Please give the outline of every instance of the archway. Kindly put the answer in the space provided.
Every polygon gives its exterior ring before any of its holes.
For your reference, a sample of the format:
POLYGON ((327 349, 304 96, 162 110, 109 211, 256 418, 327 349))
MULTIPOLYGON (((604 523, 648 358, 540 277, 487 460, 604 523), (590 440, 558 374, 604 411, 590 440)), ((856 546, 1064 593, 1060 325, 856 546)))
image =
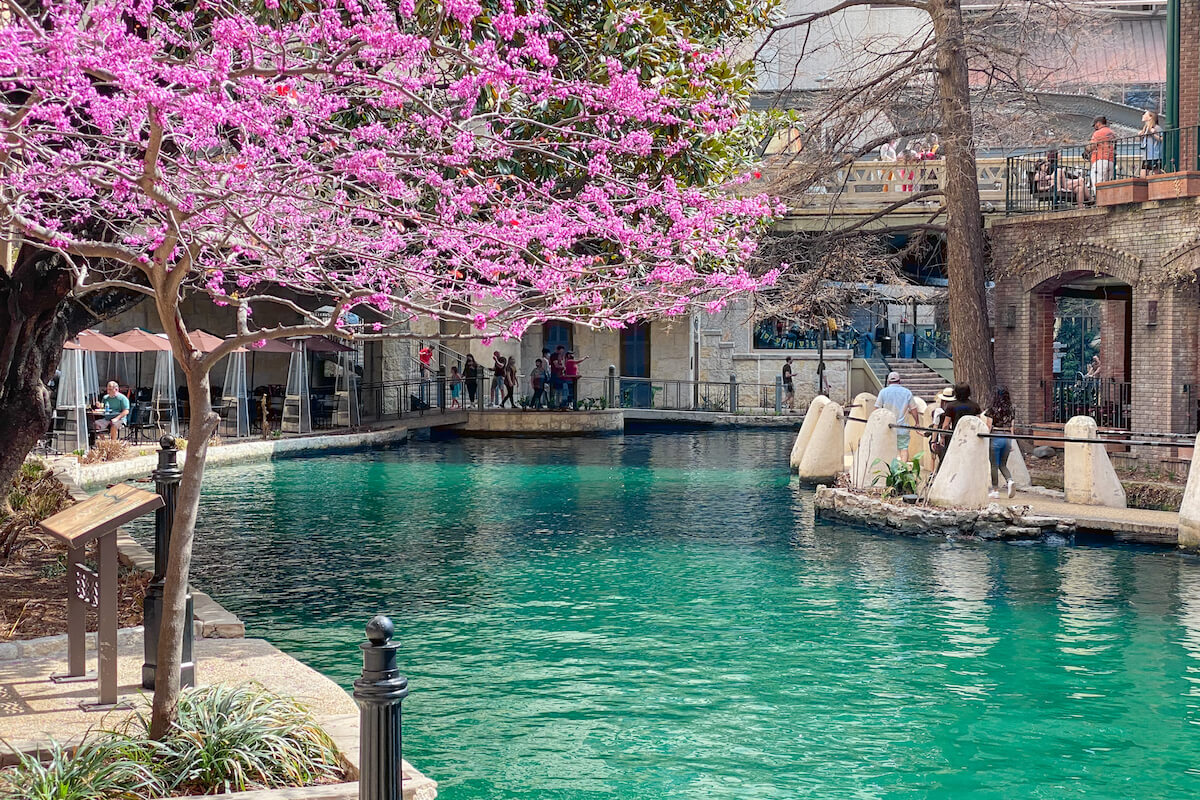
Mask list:
POLYGON ((1042 356, 1033 365, 1038 386, 1042 389, 1040 421, 1061 424, 1079 413, 1092 416, 1102 428, 1130 428, 1132 418, 1133 286, 1119 278, 1102 273, 1078 270, 1060 273, 1034 286, 1030 294, 1036 309, 1034 339, 1042 356))

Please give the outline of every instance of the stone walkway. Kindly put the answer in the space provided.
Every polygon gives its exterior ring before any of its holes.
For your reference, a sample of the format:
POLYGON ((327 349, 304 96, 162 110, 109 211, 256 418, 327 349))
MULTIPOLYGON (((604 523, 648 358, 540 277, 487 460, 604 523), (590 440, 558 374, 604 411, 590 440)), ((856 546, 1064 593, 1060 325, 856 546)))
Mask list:
POLYGON ((1176 546, 1178 538, 1178 512, 1102 507, 1067 503, 1064 499, 1021 491, 1011 500, 1002 499, 998 502, 1010 505, 1028 505, 1037 514, 1057 517, 1065 521, 1074 521, 1077 528, 1084 531, 1112 535, 1114 540, 1159 545, 1176 546))
MULTIPOLYGON (((97 688, 95 681, 57 684, 48 680, 49 675, 65 671, 66 655, 0 661, 0 765, 11 763, 14 751, 32 752, 44 746, 52 739, 65 743, 76 743, 91 730, 114 729, 127 720, 135 711, 83 712, 78 705, 81 701, 94 700, 97 688)), ((350 696, 336 683, 260 639, 198 639, 194 643, 198 684, 257 682, 275 693, 294 697, 308 707, 333 738, 353 769, 350 778, 357 778, 358 750, 358 709, 350 696)), ((141 637, 126 637, 118 652, 118 689, 120 696, 148 712, 149 693, 140 688, 140 673, 143 659, 141 637)), ((306 789, 264 791, 224 796, 241 800, 351 800, 359 795, 356 782, 306 789)), ((436 795, 436 784, 405 763, 405 800, 432 800, 436 795)), ((89 656, 89 669, 95 669, 94 655, 89 656)))

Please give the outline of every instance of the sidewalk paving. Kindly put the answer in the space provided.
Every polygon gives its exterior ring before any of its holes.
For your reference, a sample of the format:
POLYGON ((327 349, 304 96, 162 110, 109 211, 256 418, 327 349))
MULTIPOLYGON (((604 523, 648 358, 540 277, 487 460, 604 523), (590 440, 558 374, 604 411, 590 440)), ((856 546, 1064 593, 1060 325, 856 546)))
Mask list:
POLYGON ((1077 527, 1082 530, 1112 535, 1114 539, 1121 541, 1170 546, 1178 546, 1178 512, 1125 508, 1115 508, 1067 503, 1066 500, 1020 491, 1011 501, 1003 498, 998 502, 1008 505, 1028 505, 1035 514, 1057 517, 1065 521, 1074 521, 1077 527))

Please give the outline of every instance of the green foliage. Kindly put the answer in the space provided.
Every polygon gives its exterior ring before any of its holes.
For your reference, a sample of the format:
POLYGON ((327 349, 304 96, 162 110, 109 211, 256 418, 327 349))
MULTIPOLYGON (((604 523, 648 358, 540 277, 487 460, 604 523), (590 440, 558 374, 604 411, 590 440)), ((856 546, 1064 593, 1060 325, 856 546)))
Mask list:
MULTIPOLYGON (((921 469, 921 455, 917 454, 909 463, 896 458, 888 465, 888 470, 885 474, 877 475, 872 482, 873 487, 882 479, 885 483, 884 497, 891 497, 916 494, 919 489, 921 469)), ((874 467, 882 463, 881 459, 876 459, 872 466, 874 467)))
POLYGON ((177 720, 168 736, 160 741, 148 741, 150 719, 139 714, 135 719, 137 731, 155 764, 155 771, 174 794, 219 791, 229 792, 260 788, 302 786, 339 777, 341 772, 337 751, 329 737, 317 726, 309 713, 293 700, 268 693, 260 687, 219 685, 188 691, 180 696, 177 720))
POLYGON ((180 698, 178 720, 162 741, 149 740, 149 718, 137 714, 127 730, 107 732, 72 751, 52 742, 47 764, 32 756, 22 756, 16 768, 0 772, 0 800, 133 800, 308 785, 340 779, 344 775, 336 748, 307 711, 293 700, 278 697, 257 686, 216 686, 184 691, 180 698))
POLYGON ((163 796, 166 792, 161 782, 150 772, 142 752, 121 737, 107 737, 84 742, 73 751, 56 742, 50 742, 46 764, 33 755, 20 754, 18 764, 13 769, 0 771, 0 797, 4 800, 104 800, 163 796))

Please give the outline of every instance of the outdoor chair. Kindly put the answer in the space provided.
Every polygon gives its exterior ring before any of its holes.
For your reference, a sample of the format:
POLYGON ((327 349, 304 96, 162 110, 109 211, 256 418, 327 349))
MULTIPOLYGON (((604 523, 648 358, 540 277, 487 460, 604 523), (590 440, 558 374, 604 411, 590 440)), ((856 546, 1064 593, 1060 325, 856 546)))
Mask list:
MULTIPOLYGON (((144 432, 148 430, 157 431, 158 425, 151 420, 151 404, 138 402, 131 405, 126 428, 126 439, 136 444, 141 443, 144 432)), ((152 433, 148 440, 154 439, 152 433)))

